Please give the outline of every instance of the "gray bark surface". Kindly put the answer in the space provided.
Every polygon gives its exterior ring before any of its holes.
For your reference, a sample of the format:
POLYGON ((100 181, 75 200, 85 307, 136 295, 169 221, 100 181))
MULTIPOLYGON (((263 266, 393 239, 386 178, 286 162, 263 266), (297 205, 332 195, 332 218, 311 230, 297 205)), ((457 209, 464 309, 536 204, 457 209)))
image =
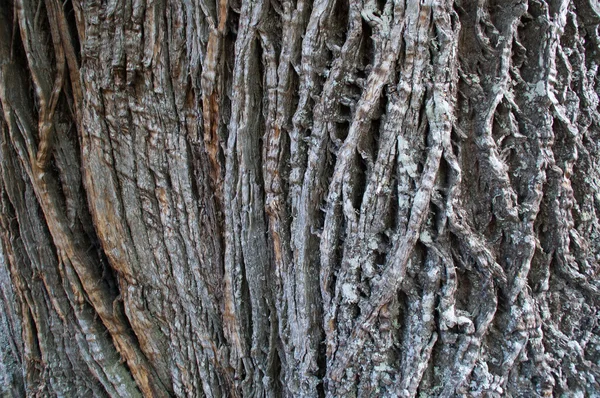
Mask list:
POLYGON ((3 0, 0 6, 0 397, 430 397, 500 397, 598 396, 600 392, 600 78, 600 6, 593 0, 3 0))

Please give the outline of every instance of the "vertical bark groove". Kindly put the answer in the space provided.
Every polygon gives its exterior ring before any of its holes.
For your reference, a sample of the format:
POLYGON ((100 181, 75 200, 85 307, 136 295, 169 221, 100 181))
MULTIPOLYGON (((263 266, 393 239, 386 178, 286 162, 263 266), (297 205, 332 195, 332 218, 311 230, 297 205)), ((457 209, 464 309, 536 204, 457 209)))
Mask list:
POLYGON ((590 0, 420 0, 196 0, 6 0, 0 7, 0 295, 0 396, 184 397, 301 396, 595 396, 600 391, 599 266, 600 257, 599 52, 600 8, 590 0))

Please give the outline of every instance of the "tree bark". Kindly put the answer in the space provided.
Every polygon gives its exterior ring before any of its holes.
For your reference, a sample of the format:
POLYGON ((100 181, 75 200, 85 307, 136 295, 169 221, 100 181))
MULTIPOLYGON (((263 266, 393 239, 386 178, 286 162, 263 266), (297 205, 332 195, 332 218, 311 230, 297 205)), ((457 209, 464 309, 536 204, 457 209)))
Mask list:
POLYGON ((600 7, 594 0, 252 0, 4 0, 0 6, 0 303, 0 397, 78 397, 475 396, 595 396, 600 394, 600 114, 599 45, 600 7))

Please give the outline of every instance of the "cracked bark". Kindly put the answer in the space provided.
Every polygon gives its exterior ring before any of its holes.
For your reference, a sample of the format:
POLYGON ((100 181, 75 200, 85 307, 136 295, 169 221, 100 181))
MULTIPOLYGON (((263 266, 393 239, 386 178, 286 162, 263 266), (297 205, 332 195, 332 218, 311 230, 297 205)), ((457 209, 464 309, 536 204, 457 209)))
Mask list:
POLYGON ((600 393, 600 261, 599 44, 600 8, 591 0, 425 0, 421 1, 381 0, 195 0, 5 0, 0 6, 0 347, 0 396, 184 397, 307 396, 594 396, 600 393))

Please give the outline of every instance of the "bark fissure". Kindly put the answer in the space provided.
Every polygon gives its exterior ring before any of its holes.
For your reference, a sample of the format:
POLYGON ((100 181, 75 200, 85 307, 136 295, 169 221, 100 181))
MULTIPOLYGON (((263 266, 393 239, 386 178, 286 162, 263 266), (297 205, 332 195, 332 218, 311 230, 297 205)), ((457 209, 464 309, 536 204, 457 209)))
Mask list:
POLYGON ((599 269, 600 245, 599 79, 600 9, 589 0, 421 0, 205 0, 180 2, 172 0, 6 0, 0 7, 0 278, 0 381, 0 396, 226 396, 594 396, 600 389, 599 269))

